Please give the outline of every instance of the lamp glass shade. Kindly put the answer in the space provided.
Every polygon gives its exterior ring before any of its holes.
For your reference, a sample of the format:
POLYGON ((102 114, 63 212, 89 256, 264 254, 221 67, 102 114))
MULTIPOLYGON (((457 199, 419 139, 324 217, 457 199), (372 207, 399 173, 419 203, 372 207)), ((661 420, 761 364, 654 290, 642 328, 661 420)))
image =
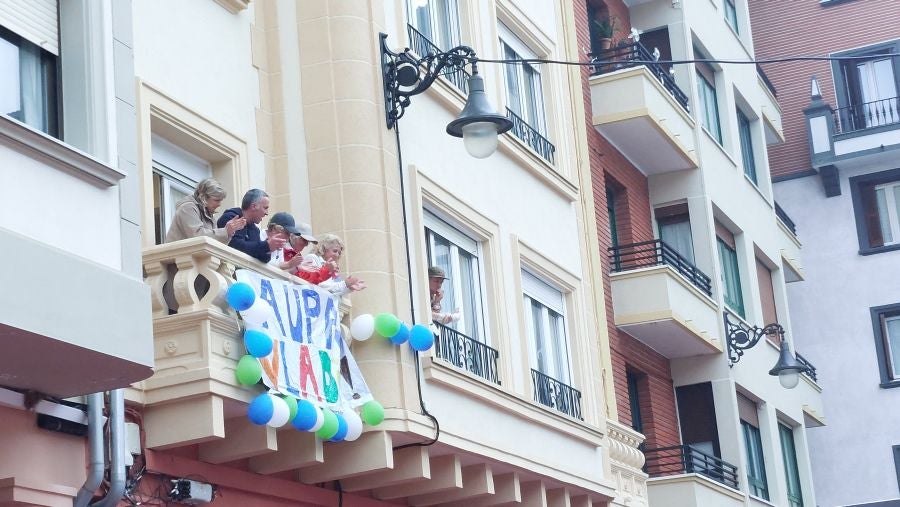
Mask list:
POLYGON ((496 125, 490 122, 475 122, 462 127, 464 145, 467 151, 472 157, 480 159, 486 158, 495 152, 498 144, 498 137, 496 125))
POLYGON ((798 385, 800 373, 796 370, 784 370, 778 374, 779 381, 782 386, 787 389, 793 389, 798 385))

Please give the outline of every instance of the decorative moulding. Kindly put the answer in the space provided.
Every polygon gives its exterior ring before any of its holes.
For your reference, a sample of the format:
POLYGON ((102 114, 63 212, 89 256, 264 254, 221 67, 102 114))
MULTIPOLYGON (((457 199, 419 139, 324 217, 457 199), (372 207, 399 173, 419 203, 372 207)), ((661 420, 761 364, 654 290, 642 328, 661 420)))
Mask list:
POLYGON ((110 166, 91 156, 57 139, 36 130, 16 120, 0 114, 0 143, 6 144, 16 150, 41 160, 52 166, 69 173, 86 181, 101 187, 109 187, 115 185, 127 175, 118 169, 110 166))
POLYGON ((236 14, 243 10, 247 9, 251 0, 214 0, 219 4, 233 14, 236 14))

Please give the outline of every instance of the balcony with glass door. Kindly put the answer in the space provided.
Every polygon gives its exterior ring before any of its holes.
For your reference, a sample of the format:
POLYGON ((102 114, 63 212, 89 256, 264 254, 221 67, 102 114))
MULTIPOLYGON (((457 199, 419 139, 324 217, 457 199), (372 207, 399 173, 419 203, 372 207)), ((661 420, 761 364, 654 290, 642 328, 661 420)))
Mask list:
POLYGON ((675 81, 670 69, 656 62, 659 58, 659 52, 645 47, 641 41, 592 54, 593 63, 590 80, 593 126, 647 176, 663 173, 698 168, 698 161, 694 139, 694 122, 690 115, 690 105, 688 96, 675 81))
POLYGON ((679 249, 661 240, 614 246, 609 249, 611 272, 610 277, 615 325, 670 359, 705 354, 715 354, 723 350, 720 338, 720 319, 715 302, 711 299, 712 289, 711 278, 694 265, 679 249))

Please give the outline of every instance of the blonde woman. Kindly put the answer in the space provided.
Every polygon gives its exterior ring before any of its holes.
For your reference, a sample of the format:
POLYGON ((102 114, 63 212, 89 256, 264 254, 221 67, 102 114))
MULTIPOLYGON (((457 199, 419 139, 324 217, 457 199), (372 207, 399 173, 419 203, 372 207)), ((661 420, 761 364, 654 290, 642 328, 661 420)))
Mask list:
POLYGON ((173 220, 165 239, 166 243, 199 236, 205 236, 213 238, 227 245, 235 231, 242 229, 246 226, 246 219, 242 217, 236 217, 226 223, 224 227, 217 228, 213 219, 215 212, 221 205, 226 196, 226 192, 218 181, 209 177, 199 182, 193 194, 184 198, 177 203, 173 220))
MULTIPOLYGON (((318 243, 312 253, 306 254, 300 268, 305 271, 314 272, 319 271, 326 265, 337 266, 343 251, 344 245, 340 238, 333 234, 322 234, 317 237, 318 243)), ((343 279, 335 269, 333 276, 317 284, 335 295, 343 295, 353 291, 358 291, 366 288, 366 282, 350 275, 343 279)))

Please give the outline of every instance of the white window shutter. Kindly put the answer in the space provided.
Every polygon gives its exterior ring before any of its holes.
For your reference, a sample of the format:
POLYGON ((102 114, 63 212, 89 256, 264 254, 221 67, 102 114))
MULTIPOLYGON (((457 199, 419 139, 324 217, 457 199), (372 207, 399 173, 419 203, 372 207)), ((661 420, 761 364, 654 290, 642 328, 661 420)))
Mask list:
POLYGON ((0 25, 8 29, 45 50, 55 55, 59 55, 58 4, 58 0, 0 0, 0 25))

